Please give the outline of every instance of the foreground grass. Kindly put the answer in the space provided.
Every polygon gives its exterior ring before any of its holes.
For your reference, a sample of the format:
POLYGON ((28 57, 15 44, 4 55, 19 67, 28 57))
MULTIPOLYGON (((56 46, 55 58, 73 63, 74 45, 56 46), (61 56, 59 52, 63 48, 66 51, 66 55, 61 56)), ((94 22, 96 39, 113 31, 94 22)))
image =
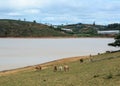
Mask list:
MULTIPOLYGON (((57 72, 53 72, 53 66, 48 67, 48 68, 41 71, 36 71, 32 70, 24 71, 9 75, 4 76, 0 76, 0 86, 120 86, 120 52, 116 52, 118 53, 112 53, 95 56, 92 58, 93 60, 92 62, 87 59, 82 63, 81 63, 78 61, 67 63, 70 67, 70 71, 68 72, 59 71, 57 72)), ((60 65, 65 65, 63 64, 57 64, 60 65)))

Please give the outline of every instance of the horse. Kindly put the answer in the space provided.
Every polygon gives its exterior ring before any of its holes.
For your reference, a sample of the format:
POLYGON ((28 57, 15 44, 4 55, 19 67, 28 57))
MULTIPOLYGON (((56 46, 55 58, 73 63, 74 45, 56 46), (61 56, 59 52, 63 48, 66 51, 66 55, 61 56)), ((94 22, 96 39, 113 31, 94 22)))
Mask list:
POLYGON ((90 53, 89 60, 91 62, 93 62, 92 55, 90 53))
POLYGON ((38 66, 35 67, 35 69, 40 71, 41 69, 42 71, 42 67, 38 65, 38 66))
POLYGON ((59 71, 62 71, 63 69, 63 67, 61 66, 59 66, 59 71))
POLYGON ((57 66, 54 66, 54 72, 58 71, 57 70, 57 66))
POLYGON ((69 66, 67 65, 64 66, 64 71, 67 72, 65 71, 69 71, 69 66))

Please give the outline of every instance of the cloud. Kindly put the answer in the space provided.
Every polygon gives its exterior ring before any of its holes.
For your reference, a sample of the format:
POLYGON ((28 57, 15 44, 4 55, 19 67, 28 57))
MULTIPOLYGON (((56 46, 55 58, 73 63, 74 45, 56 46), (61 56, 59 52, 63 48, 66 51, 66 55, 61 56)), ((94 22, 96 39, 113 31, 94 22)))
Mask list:
POLYGON ((38 9, 27 9, 29 10, 24 10, 25 13, 32 14, 36 14, 40 13, 40 10, 38 9))
POLYGON ((58 24, 63 23, 75 23, 79 22, 88 23, 93 23, 91 22, 96 21, 100 24, 104 24, 108 22, 108 23, 113 22, 119 22, 120 18, 120 0, 84 0, 0 0, 0 18, 12 18, 16 19, 23 18, 21 19, 25 18, 28 20, 32 20, 30 21, 36 20, 40 22, 47 22, 55 24, 58 23, 58 24))
POLYGON ((19 16, 23 14, 16 12, 9 12, 11 13, 7 13, 6 15, 11 16, 19 16))

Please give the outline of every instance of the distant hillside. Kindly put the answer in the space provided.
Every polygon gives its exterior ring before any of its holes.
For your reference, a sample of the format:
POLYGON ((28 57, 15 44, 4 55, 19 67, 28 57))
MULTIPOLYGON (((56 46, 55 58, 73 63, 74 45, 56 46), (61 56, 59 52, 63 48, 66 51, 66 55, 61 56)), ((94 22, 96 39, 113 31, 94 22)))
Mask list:
POLYGON ((80 23, 76 24, 72 24, 60 26, 59 27, 66 29, 71 29, 72 30, 74 35, 79 36, 103 36, 101 35, 100 35, 96 32, 99 31, 103 30, 101 31, 106 30, 120 30, 120 24, 117 23, 106 25, 107 26, 103 25, 96 25, 95 23, 93 24, 85 24, 80 23))
MULTIPOLYGON (((91 24, 85 24, 79 23, 75 24, 63 25, 47 25, 39 23, 38 23, 35 21, 31 22, 25 21, 16 20, 4 19, 0 19, 0 37, 99 37, 103 36, 103 35, 99 35, 97 32, 101 30, 120 30, 120 24, 116 23, 107 25, 108 26, 100 25, 96 25, 95 23, 91 24)), ((106 37, 108 35, 104 35, 106 37)))
POLYGON ((61 26, 60 27, 62 28, 71 29, 74 35, 77 36, 97 36, 97 31, 98 29, 102 29, 103 28, 104 30, 105 26, 99 25, 85 24, 79 23, 77 24, 72 24, 61 26))
POLYGON ((60 27, 66 28, 73 29, 73 31, 77 31, 75 32, 79 31, 79 33, 81 29, 89 29, 93 28, 91 29, 102 30, 120 30, 120 24, 119 23, 115 23, 106 25, 100 25, 92 24, 88 24, 76 23, 78 24, 74 24, 64 25, 60 27))
POLYGON ((45 24, 36 23, 35 21, 31 22, 16 20, 2 19, 0 21, 0 37, 52 37, 56 36, 54 37, 63 36, 69 36, 69 34, 63 32, 58 30, 53 30, 55 29, 50 26, 44 25, 45 24))

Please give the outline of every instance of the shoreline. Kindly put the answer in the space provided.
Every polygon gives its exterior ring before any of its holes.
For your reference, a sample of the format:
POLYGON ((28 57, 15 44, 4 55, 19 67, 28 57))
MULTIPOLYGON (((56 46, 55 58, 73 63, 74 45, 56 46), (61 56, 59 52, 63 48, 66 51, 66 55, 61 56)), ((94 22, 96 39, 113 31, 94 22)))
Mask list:
POLYGON ((9 70, 0 71, 0 76, 6 76, 4 75, 14 74, 19 72, 31 70, 35 71, 35 67, 40 65, 42 67, 42 71, 43 70, 49 67, 50 66, 56 65, 59 64, 63 64, 71 62, 78 61, 80 59, 86 59, 90 57, 88 56, 78 56, 74 57, 69 57, 61 59, 55 60, 48 62, 40 64, 33 65, 20 68, 13 69, 9 70))
POLYGON ((4 38, 8 39, 6 38, 18 39, 16 38, 23 39, 63 39, 67 38, 65 39, 72 38, 115 38, 113 37, 0 37, 0 39, 6 39, 4 38))

